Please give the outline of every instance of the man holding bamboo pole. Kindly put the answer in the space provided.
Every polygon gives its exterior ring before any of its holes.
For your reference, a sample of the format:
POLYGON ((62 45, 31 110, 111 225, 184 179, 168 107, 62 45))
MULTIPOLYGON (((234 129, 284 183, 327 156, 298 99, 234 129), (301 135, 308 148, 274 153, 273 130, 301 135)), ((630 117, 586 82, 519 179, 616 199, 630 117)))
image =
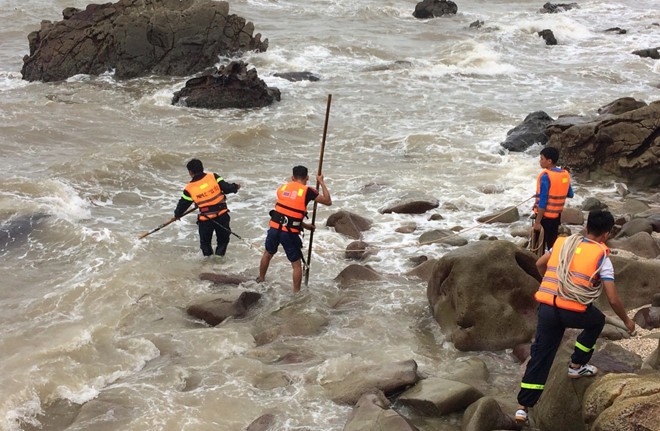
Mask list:
POLYGON ((303 273, 302 268, 302 243, 300 235, 303 229, 314 230, 316 226, 303 222, 308 213, 306 209, 309 202, 313 201, 328 206, 333 203, 322 174, 316 177, 321 193, 315 189, 306 185, 309 179, 308 170, 305 166, 294 166, 291 181, 277 189, 277 200, 274 210, 269 211, 271 217, 265 243, 265 250, 261 258, 257 282, 263 282, 271 260, 281 244, 288 259, 291 263, 293 271, 293 292, 296 293, 300 291, 303 273))

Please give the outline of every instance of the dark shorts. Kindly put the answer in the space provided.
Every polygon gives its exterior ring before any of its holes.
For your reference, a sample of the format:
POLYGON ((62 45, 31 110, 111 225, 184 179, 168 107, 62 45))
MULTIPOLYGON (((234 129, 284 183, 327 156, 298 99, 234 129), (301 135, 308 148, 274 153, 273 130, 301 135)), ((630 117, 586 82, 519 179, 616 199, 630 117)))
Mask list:
POLYGON ((271 227, 269 228, 265 242, 265 248, 267 252, 274 255, 277 251, 279 245, 282 245, 287 257, 290 262, 294 262, 302 258, 302 241, 299 234, 281 231, 271 227))

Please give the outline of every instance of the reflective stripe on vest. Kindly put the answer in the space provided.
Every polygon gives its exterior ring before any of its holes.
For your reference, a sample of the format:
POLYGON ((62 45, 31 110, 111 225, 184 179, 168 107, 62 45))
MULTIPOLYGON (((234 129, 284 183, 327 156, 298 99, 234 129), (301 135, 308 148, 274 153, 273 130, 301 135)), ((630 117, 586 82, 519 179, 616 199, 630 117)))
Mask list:
POLYGON ((213 173, 209 173, 199 180, 188 183, 185 189, 198 207, 200 211, 197 219, 204 221, 211 219, 228 212, 226 204, 226 197, 222 191, 213 173))
POLYGON ((533 211, 538 214, 538 206, 540 198, 541 179, 544 174, 547 174, 550 184, 547 203, 543 217, 546 218, 558 218, 563 210, 564 205, 570 186, 570 175, 566 170, 556 171, 546 169, 541 172, 537 178, 536 197, 535 203, 533 211))
MULTIPOLYGON (((535 298, 538 302, 568 310, 582 312, 586 310, 587 306, 575 301, 561 297, 558 290, 558 281, 557 270, 559 262, 560 252, 566 241, 566 237, 559 237, 554 244, 552 250, 542 282, 538 290, 535 294, 535 298)), ((583 241, 576 249, 569 270, 569 275, 573 283, 584 288, 586 290, 590 290, 594 288, 594 281, 598 281, 598 276, 594 279, 590 280, 590 278, 598 268, 602 259, 609 254, 609 249, 603 245, 588 241, 583 241)))
MULTIPOLYGON (((298 221, 302 222, 307 213, 306 208, 307 205, 306 200, 308 186, 295 182, 290 182, 280 187, 277 191, 277 201, 275 207, 275 211, 285 216, 290 220, 298 221)), ((269 225, 274 228, 281 229, 286 232, 299 233, 301 229, 290 228, 285 225, 281 225, 271 219, 269 225)))

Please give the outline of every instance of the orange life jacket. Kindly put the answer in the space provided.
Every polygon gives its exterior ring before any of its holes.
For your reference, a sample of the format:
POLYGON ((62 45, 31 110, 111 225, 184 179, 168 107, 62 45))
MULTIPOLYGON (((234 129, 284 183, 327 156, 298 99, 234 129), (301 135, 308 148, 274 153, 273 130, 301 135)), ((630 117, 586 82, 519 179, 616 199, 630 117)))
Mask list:
POLYGON ((544 174, 547 174, 550 182, 550 186, 548 192, 548 199, 543 218, 558 218, 561 214, 570 186, 570 175, 566 170, 556 171, 546 169, 541 172, 537 178, 536 197, 535 203, 533 209, 534 213, 538 213, 538 206, 540 198, 541 178, 544 174))
POLYGON ((195 204, 199 207, 200 213, 197 220, 204 221, 217 217, 227 212, 226 197, 216 179, 214 173, 209 173, 199 180, 188 183, 185 188, 195 204))
MULTIPOLYGON (((598 268, 601 261, 609 254, 610 250, 604 245, 588 241, 584 241, 577 247, 569 269, 569 275, 573 283, 582 287, 586 290, 594 289, 595 285, 601 278, 596 275, 594 279, 589 280, 598 268)), ((582 312, 586 310, 586 305, 580 303, 569 299, 562 297, 558 290, 558 278, 557 271, 561 250, 565 243, 567 237, 559 237, 554 244, 552 250, 542 282, 538 290, 535 294, 535 298, 538 302, 556 306, 560 308, 573 311, 582 312)))
POLYGON ((306 198, 308 186, 292 181, 280 187, 277 191, 277 200, 274 211, 270 213, 271 217, 270 226, 282 230, 286 232, 299 233, 303 227, 301 225, 304 218, 307 214, 306 207, 306 198))

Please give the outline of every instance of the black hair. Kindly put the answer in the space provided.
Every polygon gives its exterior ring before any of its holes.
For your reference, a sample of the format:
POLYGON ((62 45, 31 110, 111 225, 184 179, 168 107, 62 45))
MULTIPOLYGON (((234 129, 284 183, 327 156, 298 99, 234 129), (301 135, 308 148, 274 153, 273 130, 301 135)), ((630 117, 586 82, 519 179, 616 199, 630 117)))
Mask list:
POLYGON ((540 154, 544 156, 547 159, 551 160, 553 164, 557 164, 559 157, 559 150, 553 147, 544 147, 540 152, 540 154))
POLYGON ((596 210, 590 212, 588 216, 587 225, 587 232, 594 235, 599 236, 605 233, 610 231, 614 225, 614 217, 610 212, 601 210, 596 210))
POLYGON ((299 165, 294 167, 292 172, 294 178, 302 180, 306 179, 308 176, 308 169, 304 166, 299 165))
POLYGON ((189 171, 193 174, 198 174, 203 172, 204 170, 202 162, 198 159, 193 159, 188 162, 186 166, 189 171))

